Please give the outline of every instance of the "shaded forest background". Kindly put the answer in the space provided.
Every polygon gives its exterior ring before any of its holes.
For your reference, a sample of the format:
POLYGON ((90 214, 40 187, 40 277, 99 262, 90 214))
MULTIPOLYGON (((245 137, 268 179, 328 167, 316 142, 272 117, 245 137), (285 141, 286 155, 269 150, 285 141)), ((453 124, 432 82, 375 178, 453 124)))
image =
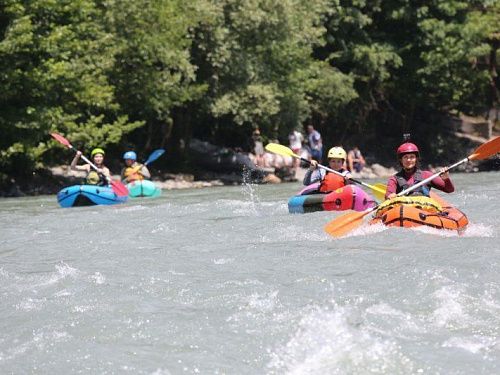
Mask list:
POLYGON ((124 150, 134 149, 145 158, 152 149, 164 147, 169 155, 156 163, 175 172, 192 169, 188 144, 193 137, 219 145, 247 149, 252 129, 258 126, 266 139, 279 139, 286 144, 289 131, 311 123, 322 133, 326 146, 358 144, 366 151, 383 158, 391 157, 403 133, 409 132, 422 147, 429 160, 448 159, 445 151, 452 146, 445 125, 448 118, 462 113, 473 116, 484 115, 498 108, 500 83, 497 66, 500 37, 500 2, 496 0, 350 0, 150 0, 2 0, 0 6, 0 186, 31 176, 33 172, 50 165, 68 163, 72 155, 51 139, 49 133, 58 131, 87 154, 94 146, 107 149, 107 160, 119 163, 124 150))

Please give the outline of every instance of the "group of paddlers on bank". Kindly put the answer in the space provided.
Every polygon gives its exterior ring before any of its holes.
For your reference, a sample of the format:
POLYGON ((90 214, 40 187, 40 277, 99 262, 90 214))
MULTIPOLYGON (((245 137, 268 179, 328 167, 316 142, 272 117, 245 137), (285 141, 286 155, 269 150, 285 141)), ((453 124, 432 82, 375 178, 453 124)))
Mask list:
MULTIPOLYGON (((323 141, 321 135, 312 125, 307 125, 307 131, 308 135, 305 138, 300 131, 296 129, 292 130, 288 136, 290 150, 306 159, 321 162, 323 155, 323 141)), ((294 176, 300 165, 300 161, 287 156, 266 152, 263 146, 263 141, 258 128, 253 131, 252 138, 252 152, 250 156, 257 167, 264 168, 287 168, 291 169, 294 176)), ((346 154, 345 161, 348 171, 360 173, 366 165, 366 161, 359 148, 355 144, 346 154)), ((278 140, 272 142, 278 143, 278 140)))

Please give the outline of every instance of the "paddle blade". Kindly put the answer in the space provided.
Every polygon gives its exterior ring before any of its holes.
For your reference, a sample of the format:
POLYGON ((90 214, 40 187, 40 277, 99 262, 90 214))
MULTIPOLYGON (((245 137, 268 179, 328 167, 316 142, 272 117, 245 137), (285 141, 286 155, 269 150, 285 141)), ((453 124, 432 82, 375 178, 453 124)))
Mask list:
POLYGON ((165 151, 164 149, 157 149, 152 152, 144 164, 147 165, 158 159, 165 151))
POLYGON ((481 160, 486 159, 500 152, 500 136, 486 142, 477 148, 472 155, 467 158, 470 160, 481 160))
POLYGON ((373 185, 372 186, 373 194, 378 201, 383 201, 385 200, 386 188, 386 184, 381 183, 377 183, 373 185))
POLYGON ((117 196, 128 196, 129 193, 127 187, 122 183, 118 181, 111 180, 110 182, 113 190, 117 196))
POLYGON ((66 138, 59 134, 55 133, 51 133, 51 136, 60 143, 70 148, 72 148, 72 146, 71 144, 66 138))
POLYGON ((300 158, 300 156, 296 155, 291 149, 283 145, 274 143, 270 143, 265 146, 266 150, 273 153, 285 156, 289 156, 297 158, 300 158))
POLYGON ((325 225, 324 230, 329 234, 334 237, 341 237, 353 230, 359 227, 363 222, 363 217, 369 213, 373 211, 371 210, 363 212, 354 212, 348 213, 336 218, 325 225))

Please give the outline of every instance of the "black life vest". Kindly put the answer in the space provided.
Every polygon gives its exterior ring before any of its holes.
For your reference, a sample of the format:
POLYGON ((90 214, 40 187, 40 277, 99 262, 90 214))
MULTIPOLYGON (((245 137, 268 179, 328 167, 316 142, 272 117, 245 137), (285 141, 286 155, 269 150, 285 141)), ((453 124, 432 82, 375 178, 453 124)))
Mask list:
MULTIPOLYGON (((413 185, 415 185, 423 180, 422 175, 422 171, 418 168, 413 175, 413 183, 414 184, 410 185, 406 179, 404 170, 402 170, 395 175, 396 181, 397 181, 396 194, 397 194, 413 185)), ((409 193, 408 196, 428 196, 431 188, 431 184, 425 184, 409 193)))

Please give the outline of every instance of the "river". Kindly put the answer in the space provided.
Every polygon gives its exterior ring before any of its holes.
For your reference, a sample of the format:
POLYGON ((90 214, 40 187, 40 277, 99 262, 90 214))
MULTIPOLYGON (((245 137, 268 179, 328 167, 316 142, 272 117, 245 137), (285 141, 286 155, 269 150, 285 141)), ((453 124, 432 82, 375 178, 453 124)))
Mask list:
POLYGON ((164 191, 161 198, 132 200, 122 205, 60 209, 54 196, 0 199, 0 374, 51 373, 154 374, 500 374, 500 173, 452 174, 457 191, 445 197, 469 215, 470 224, 464 235, 428 229, 388 229, 366 225, 347 238, 333 239, 321 228, 338 213, 322 212, 291 216, 287 209, 287 199, 299 189, 299 184, 248 185, 190 190, 164 191))

